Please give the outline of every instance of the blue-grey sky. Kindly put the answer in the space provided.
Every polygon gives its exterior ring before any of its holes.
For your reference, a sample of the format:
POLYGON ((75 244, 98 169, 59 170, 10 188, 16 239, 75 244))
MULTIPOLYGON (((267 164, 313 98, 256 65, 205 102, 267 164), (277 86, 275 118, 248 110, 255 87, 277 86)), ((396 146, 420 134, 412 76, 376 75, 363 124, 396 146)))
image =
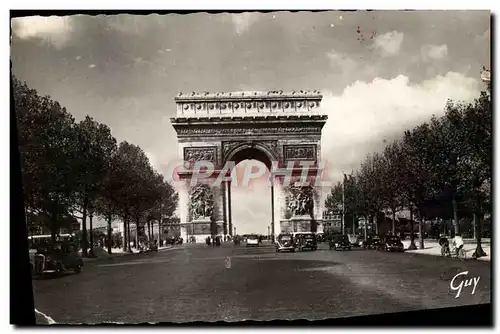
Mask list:
MULTIPOLYGON (((324 96, 322 109, 330 115, 322 137, 323 159, 329 161, 333 179, 340 179, 341 171, 355 170, 366 154, 381 149, 384 140, 400 135, 404 129, 426 120, 433 114, 441 114, 447 98, 469 100, 477 95, 482 86, 479 77, 481 67, 490 65, 490 13, 486 11, 389 11, 359 12, 279 12, 271 13, 160 15, 139 16, 127 15, 108 16, 32 17, 14 19, 11 53, 14 74, 42 94, 49 94, 63 105, 79 120, 87 114, 108 125, 118 140, 126 140, 142 147, 158 170, 166 172, 167 163, 177 158, 176 137, 169 120, 175 113, 174 97, 178 92, 211 91, 321 90, 324 96)), ((233 189, 233 218, 239 233, 256 232, 266 233, 270 219, 269 188, 256 184, 253 189, 233 189)))

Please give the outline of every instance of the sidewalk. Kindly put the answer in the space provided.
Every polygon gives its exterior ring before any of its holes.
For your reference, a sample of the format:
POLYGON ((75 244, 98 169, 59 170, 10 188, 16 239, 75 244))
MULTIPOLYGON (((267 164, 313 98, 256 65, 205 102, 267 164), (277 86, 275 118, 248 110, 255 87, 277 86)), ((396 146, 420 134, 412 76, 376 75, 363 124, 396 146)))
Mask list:
MULTIPOLYGON (((141 254, 138 249, 133 248, 131 249, 131 253, 123 250, 123 248, 111 248, 112 254, 109 254, 106 249, 98 247, 95 248, 94 249, 94 254, 97 256, 93 258, 84 258, 82 259, 86 262, 112 258, 128 255, 139 254, 141 254)), ((159 246, 158 251, 166 250, 174 247, 170 245, 167 246, 160 247, 159 246)), ((79 255, 81 256, 82 252, 80 250, 79 255)))
MULTIPOLYGON (((408 248, 411 242, 410 240, 406 240, 402 241, 405 248, 405 252, 412 253, 430 255, 437 256, 441 256, 441 248, 437 242, 437 241, 431 239, 426 241, 424 238, 424 249, 408 250, 408 248)), ((484 261, 491 261, 491 247, 490 242, 482 242, 482 247, 487 256, 481 257, 476 260, 484 261)), ((473 240, 464 240, 465 242, 464 248, 467 254, 467 258, 471 258, 476 248, 476 244, 471 242, 473 240)), ((415 244, 419 249, 419 240, 415 238, 415 244)))

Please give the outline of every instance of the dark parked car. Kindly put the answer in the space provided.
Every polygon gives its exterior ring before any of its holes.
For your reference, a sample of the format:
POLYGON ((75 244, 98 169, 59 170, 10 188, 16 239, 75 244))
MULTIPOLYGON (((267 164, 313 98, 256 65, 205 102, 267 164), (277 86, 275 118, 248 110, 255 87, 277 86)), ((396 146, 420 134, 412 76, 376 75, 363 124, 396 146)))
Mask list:
POLYGON ((317 232, 316 237, 318 243, 325 242, 326 240, 324 233, 318 233, 317 232))
POLYGON ((48 274, 54 274, 59 276, 66 272, 71 271, 79 274, 82 270, 84 265, 83 260, 76 250, 71 246, 67 248, 63 245, 59 244, 51 249, 41 249, 33 256, 31 264, 32 276, 44 276, 48 274))
POLYGON ((384 246, 384 250, 392 252, 393 251, 400 252, 404 252, 404 246, 400 238, 396 236, 389 236, 385 239, 384 246))
POLYGON ((351 250, 351 244, 347 235, 333 235, 329 242, 329 249, 332 250, 351 250))
POLYGON ((351 245, 351 247, 359 247, 362 241, 362 237, 352 234, 347 235, 347 236, 351 245))
POLYGON ((312 233, 296 233, 294 236, 294 240, 295 248, 301 251, 306 250, 310 250, 314 251, 317 250, 317 243, 316 236, 312 233))
POLYGON ((367 236, 366 240, 363 242, 362 247, 365 249, 373 249, 377 250, 382 248, 383 246, 382 240, 380 236, 376 235, 369 235, 371 236, 367 236))
POLYGON ((289 252, 293 252, 295 251, 293 235, 288 233, 284 233, 279 235, 278 236, 276 242, 276 252, 283 252, 287 251, 289 252))

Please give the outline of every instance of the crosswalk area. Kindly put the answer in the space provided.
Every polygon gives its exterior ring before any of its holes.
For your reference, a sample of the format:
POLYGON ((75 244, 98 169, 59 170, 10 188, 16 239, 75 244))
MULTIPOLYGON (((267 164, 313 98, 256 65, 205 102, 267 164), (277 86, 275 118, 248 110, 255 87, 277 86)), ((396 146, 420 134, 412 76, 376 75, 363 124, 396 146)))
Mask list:
POLYGON ((257 246, 248 247, 247 248, 245 244, 240 245, 242 246, 235 246, 233 250, 233 254, 234 256, 243 255, 251 255, 266 254, 275 253, 275 246, 271 244, 265 244, 257 246))

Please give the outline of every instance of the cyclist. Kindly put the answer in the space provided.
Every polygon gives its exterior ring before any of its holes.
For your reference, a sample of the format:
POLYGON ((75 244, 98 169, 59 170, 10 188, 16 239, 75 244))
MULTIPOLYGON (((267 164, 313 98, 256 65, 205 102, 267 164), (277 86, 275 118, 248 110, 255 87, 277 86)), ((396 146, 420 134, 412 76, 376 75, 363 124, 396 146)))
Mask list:
POLYGON ((453 241, 453 246, 455 250, 456 255, 458 258, 460 250, 463 248, 464 244, 463 238, 461 237, 460 233, 457 233, 454 238, 453 241))
POLYGON ((448 240, 444 235, 445 234, 441 234, 439 239, 438 242, 441 247, 441 254, 444 256, 450 253, 449 245, 449 241, 448 240))

